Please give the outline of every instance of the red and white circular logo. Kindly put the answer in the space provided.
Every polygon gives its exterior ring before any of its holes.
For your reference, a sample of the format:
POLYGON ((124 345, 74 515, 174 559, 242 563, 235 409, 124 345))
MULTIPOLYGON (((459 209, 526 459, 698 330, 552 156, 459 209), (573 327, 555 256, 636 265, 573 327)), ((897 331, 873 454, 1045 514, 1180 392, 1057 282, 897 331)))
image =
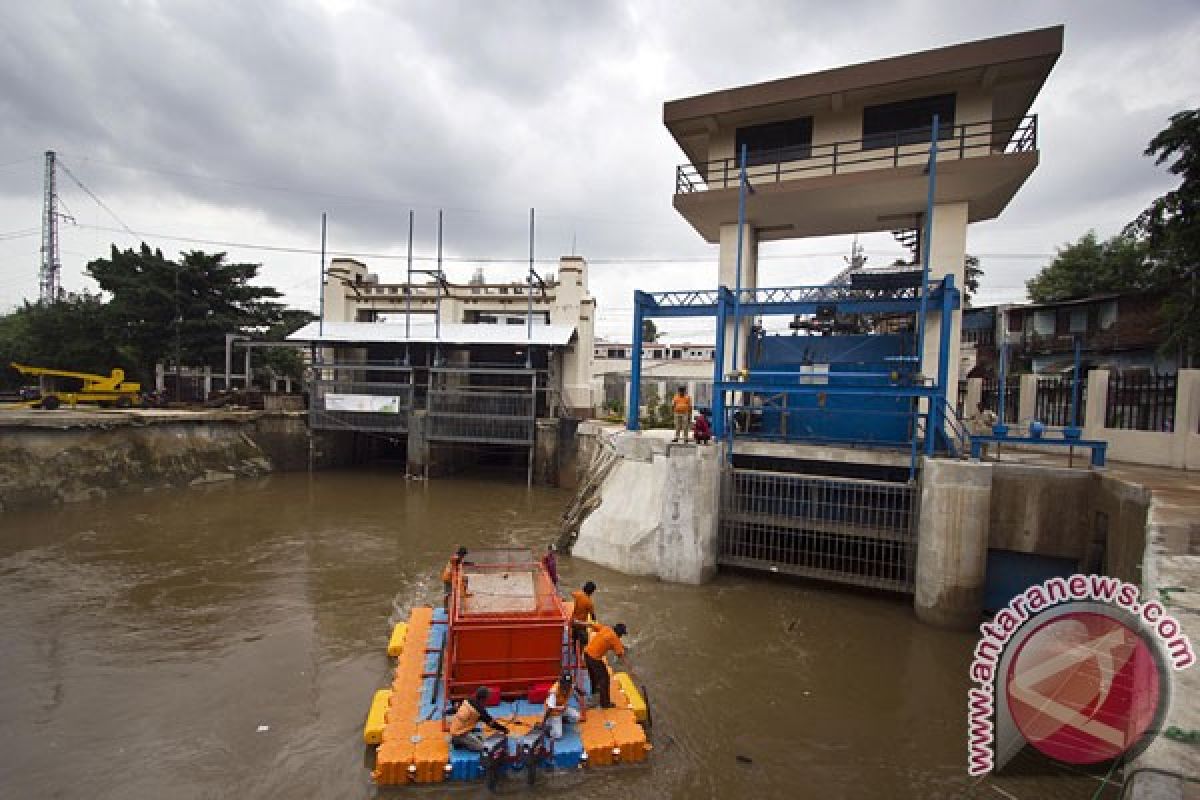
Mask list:
POLYGON ((1022 641, 1008 667, 1006 691, 1011 717, 1025 739, 1042 753, 1069 764, 1093 764, 1112 759, 1145 743, 1166 700, 1165 677, 1151 645, 1134 629, 1115 616, 1096 611, 1076 611, 1059 615, 1041 624, 1022 641))

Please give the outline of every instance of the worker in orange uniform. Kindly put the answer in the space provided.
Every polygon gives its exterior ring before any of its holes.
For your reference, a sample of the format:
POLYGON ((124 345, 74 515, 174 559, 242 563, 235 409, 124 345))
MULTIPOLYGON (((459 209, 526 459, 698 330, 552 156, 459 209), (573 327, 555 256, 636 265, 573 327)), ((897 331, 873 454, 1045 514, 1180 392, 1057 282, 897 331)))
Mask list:
POLYGON ((456 567, 461 565, 468 553, 466 546, 459 546, 456 552, 448 561, 443 570, 441 577, 443 583, 445 599, 448 599, 452 589, 453 574, 456 567))
POLYGON ((465 699, 459 706, 450 720, 450 733, 452 746, 478 752, 484 750, 484 740, 474 729, 480 722, 502 733, 508 734, 508 728, 495 720, 486 709, 489 690, 486 686, 479 686, 472 697, 465 699))
POLYGON ((589 625, 595 614, 595 608, 592 596, 596 589, 595 582, 587 581, 580 590, 572 592, 573 606, 571 626, 572 644, 578 644, 580 648, 586 648, 589 638, 588 630, 589 625))
POLYGON ((691 417, 693 409, 692 401, 684 386, 679 386, 677 392, 672 401, 672 408, 674 416, 675 434, 672 442, 678 442, 681 434, 685 445, 688 441, 688 436, 691 423, 691 417))
POLYGON ((584 652, 584 658, 594 694, 599 694, 599 704, 601 708, 613 708, 610 693, 610 678, 605 661, 608 651, 614 652, 621 666, 625 667, 624 656, 626 651, 620 639, 628 632, 624 623, 618 623, 611 628, 603 624, 595 623, 590 626, 594 632, 584 652))
POLYGON ((581 692, 575 684, 572 672, 568 670, 564 670, 559 680, 552 686, 547 695, 545 703, 545 715, 544 720, 546 729, 552 739, 561 739, 563 735, 563 722, 577 723, 581 716, 580 711, 574 708, 569 707, 569 701, 573 695, 578 697, 580 708, 585 707, 586 702, 581 692))

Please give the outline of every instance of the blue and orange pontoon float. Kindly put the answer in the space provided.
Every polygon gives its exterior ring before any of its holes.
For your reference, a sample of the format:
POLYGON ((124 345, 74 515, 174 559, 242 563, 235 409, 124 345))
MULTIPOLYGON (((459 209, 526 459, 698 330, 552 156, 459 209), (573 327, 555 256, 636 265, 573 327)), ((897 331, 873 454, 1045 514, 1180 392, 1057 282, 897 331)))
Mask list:
POLYGON ((546 692, 564 670, 574 671, 577 685, 590 693, 586 671, 569 637, 570 602, 563 602, 545 570, 526 549, 472 551, 470 561, 455 568, 447 608, 417 607, 393 629, 387 653, 397 659, 392 686, 376 692, 364 727, 364 742, 377 746, 373 779, 380 785, 476 780, 485 777, 485 767, 499 758, 503 771, 526 770, 530 779, 541 768, 572 769, 644 761, 651 747, 646 734, 648 711, 643 695, 626 672, 613 675, 612 709, 583 708, 579 723, 565 725, 563 738, 551 741, 540 733, 546 692), (510 729, 499 745, 506 752, 482 754, 451 746, 448 722, 455 706, 482 685, 491 690, 490 714, 510 729), (536 738, 541 744, 534 761, 522 744, 536 738))

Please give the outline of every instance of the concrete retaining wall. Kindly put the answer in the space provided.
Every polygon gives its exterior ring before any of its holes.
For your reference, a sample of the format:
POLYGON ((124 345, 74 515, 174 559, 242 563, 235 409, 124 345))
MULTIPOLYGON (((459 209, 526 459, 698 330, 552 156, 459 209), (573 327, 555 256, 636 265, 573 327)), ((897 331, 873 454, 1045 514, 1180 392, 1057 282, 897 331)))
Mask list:
POLYGON ((317 435, 310 441, 303 414, 249 412, 73 411, 52 412, 10 411, 0 418, 0 510, 99 499, 114 491, 193 485, 259 475, 275 470, 296 470, 350 464, 355 456, 353 436, 344 434, 317 435))
POLYGON ((721 455, 718 447, 674 446, 656 438, 622 433, 613 442, 621 456, 600 488, 600 505, 582 522, 572 555, 631 574, 656 576, 671 581, 697 584, 711 579, 716 571, 716 539, 721 455))
POLYGON ((1089 515, 1084 511, 1089 507, 1091 494, 1096 476, 1087 470, 993 463, 993 472, 988 537, 989 548, 1081 560, 1086 555, 1090 536, 1089 515))

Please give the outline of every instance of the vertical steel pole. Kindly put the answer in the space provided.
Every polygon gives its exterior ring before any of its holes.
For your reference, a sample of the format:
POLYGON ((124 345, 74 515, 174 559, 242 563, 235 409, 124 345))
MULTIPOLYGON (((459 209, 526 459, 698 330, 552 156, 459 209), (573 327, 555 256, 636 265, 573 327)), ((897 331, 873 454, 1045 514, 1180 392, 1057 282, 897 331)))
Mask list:
MULTIPOLYGON (((323 328, 325 308, 325 270, 326 248, 327 226, 327 215, 324 211, 321 215, 321 247, 320 260, 318 330, 319 336, 323 336, 323 328)), ((229 390, 228 384, 225 391, 229 390)))
POLYGON ((631 380, 629 396, 629 406, 626 410, 626 424, 627 430, 636 431, 640 429, 639 411, 642 361, 643 327, 645 300, 645 294, 639 290, 634 290, 634 304, 631 365, 631 380))
POLYGON ((414 211, 410 209, 409 216, 407 251, 407 272, 405 298, 405 356, 404 363, 406 367, 411 366, 410 355, 411 323, 411 305, 414 227, 415 216, 414 211))
POLYGON ((725 393, 720 388, 720 384, 725 380, 724 367, 725 332, 729 297, 727 288, 723 286, 718 286, 717 293, 717 309, 714 356, 713 393, 713 414, 714 438, 719 441, 725 432, 725 393))
POLYGON ((927 200, 922 247, 922 281, 920 298, 918 328, 918 363, 924 368, 925 325, 927 316, 930 263, 930 253, 932 242, 932 217, 935 200, 939 122, 939 116, 935 114, 932 120, 932 132, 928 165, 927 200))
POLYGON ((533 309, 533 289, 535 246, 535 210, 531 207, 529 223, 529 270, 527 276, 527 333, 526 368, 532 368, 532 349, 533 327, 532 319, 533 309))
POLYGON ((435 341, 434 366, 440 366, 440 325, 441 293, 443 277, 443 211, 439 208, 438 215, 437 238, 437 273, 435 289, 435 341))
POLYGON ((740 155, 738 213, 737 244, 735 278, 735 286, 733 315, 734 321, 733 325, 734 337, 732 355, 732 368, 736 372, 739 368, 740 315, 740 296, 742 285, 742 273, 743 247, 746 206, 747 178, 746 173, 747 145, 743 144, 740 155))
POLYGON ((931 456, 934 452, 937 434, 944 431, 944 415, 947 404, 946 398, 952 327, 953 301, 957 291, 954 285, 953 274, 947 274, 943 280, 941 310, 937 383, 935 387, 935 395, 929 400, 926 449, 926 454, 931 456))
POLYGON ((1007 382, 1008 360, 1008 349, 1007 342, 1002 342, 1000 353, 999 373, 997 384, 997 423, 993 428, 993 432, 1002 435, 1007 432, 1007 425, 1005 417, 1005 399, 1007 382))
POLYGON ((1078 426, 1078 411, 1080 380, 1081 354, 1081 337, 1076 334, 1075 339, 1071 404, 1070 415, 1070 427, 1075 430, 1078 426))

